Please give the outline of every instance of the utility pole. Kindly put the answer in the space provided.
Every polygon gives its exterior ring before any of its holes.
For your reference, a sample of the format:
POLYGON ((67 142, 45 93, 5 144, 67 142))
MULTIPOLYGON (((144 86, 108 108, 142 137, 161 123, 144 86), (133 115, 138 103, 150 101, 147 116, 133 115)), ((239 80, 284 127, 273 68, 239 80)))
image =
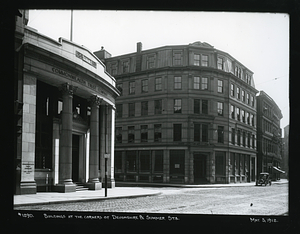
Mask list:
POLYGON ((74 40, 73 39, 73 10, 71 10, 71 21, 70 34, 70 41, 74 40))

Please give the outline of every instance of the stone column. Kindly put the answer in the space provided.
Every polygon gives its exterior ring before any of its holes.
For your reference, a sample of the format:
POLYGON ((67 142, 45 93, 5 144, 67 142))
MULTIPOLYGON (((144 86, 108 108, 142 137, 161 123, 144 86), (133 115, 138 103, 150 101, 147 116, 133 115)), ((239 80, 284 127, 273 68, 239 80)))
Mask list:
POLYGON ((64 83, 61 88, 63 100, 63 107, 61 117, 61 123, 62 123, 60 139, 59 148, 59 183, 57 186, 57 192, 76 192, 76 185, 72 181, 72 136, 73 114, 73 94, 78 88, 67 83, 64 83))
POLYGON ((110 135, 111 133, 110 139, 111 143, 110 150, 110 168, 107 169, 110 170, 110 188, 115 188, 114 170, 114 160, 115 138, 115 107, 113 106, 111 106, 111 126, 110 135))
POLYGON ((90 128, 90 144, 89 165, 89 178, 88 183, 89 189, 94 190, 99 190, 102 188, 102 184, 99 180, 98 170, 99 166, 99 106, 101 103, 102 99, 96 95, 95 95, 90 98, 91 103, 91 107, 90 128))
POLYGON ((23 103, 22 134, 22 155, 20 169, 21 176, 20 187, 20 194, 36 194, 36 183, 34 179, 35 167, 35 142, 36 120, 36 78, 28 75, 24 73, 23 88, 23 103))

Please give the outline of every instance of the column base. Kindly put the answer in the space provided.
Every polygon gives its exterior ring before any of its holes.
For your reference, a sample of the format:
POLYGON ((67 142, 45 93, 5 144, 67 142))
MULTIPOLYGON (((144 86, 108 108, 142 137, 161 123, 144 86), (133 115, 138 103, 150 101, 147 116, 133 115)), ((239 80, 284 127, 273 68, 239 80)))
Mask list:
POLYGON ((27 181, 29 182, 25 181, 27 182, 20 182, 20 186, 18 190, 18 191, 20 195, 27 194, 36 194, 37 190, 36 182, 34 181, 27 181))
POLYGON ((101 190, 102 188, 102 183, 100 182, 88 182, 87 185, 90 191, 91 190, 101 190))
POLYGON ((74 184, 58 184, 54 186, 54 190, 57 192, 65 193, 72 192, 76 192, 76 185, 74 184))

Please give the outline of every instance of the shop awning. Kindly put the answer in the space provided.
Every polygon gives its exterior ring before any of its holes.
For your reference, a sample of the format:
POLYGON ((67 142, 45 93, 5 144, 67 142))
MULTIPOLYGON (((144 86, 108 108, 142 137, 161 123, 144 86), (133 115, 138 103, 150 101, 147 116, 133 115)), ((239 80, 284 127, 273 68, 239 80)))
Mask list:
POLYGON ((285 173, 285 171, 283 171, 278 168, 273 166, 273 170, 274 169, 281 173, 285 173))

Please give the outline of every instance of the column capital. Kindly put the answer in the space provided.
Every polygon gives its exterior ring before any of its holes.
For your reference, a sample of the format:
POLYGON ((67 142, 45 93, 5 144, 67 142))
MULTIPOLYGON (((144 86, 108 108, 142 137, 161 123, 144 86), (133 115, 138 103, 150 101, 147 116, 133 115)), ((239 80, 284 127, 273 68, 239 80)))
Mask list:
POLYGON ((73 95, 76 91, 78 87, 76 86, 70 85, 69 83, 65 83, 61 85, 60 90, 63 94, 68 94, 73 95))
POLYGON ((89 102, 90 100, 91 105, 95 105, 100 106, 101 103, 103 99, 96 95, 94 95, 90 97, 89 102))

